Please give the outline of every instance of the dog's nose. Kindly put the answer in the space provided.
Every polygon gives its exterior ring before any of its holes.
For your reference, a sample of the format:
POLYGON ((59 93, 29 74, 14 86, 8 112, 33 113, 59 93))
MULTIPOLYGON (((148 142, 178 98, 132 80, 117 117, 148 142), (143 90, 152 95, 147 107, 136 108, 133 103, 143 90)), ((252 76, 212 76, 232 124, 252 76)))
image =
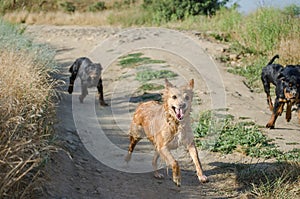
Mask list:
POLYGON ((180 105, 180 108, 185 109, 186 109, 186 104, 184 103, 180 105))

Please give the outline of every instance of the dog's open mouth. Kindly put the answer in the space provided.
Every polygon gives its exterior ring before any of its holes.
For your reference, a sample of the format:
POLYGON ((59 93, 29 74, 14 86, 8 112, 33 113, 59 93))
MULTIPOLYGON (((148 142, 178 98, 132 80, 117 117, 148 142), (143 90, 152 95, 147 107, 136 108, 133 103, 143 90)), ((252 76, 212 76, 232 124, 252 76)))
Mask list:
POLYGON ((177 108, 173 106, 172 107, 172 108, 174 111, 177 119, 180 121, 184 118, 184 112, 182 108, 177 108))

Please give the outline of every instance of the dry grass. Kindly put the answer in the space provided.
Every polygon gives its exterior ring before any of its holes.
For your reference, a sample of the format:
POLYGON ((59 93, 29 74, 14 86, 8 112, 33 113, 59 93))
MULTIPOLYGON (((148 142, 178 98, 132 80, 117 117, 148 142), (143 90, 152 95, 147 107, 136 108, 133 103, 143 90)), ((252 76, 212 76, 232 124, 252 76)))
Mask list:
POLYGON ((109 19, 108 21, 109 16, 114 12, 111 10, 108 10, 97 13, 93 13, 91 12, 81 13, 77 12, 73 13, 57 12, 47 12, 29 13, 28 11, 16 12, 8 13, 3 16, 3 19, 9 21, 13 23, 25 23, 30 25, 33 24, 40 24, 63 25, 74 25, 72 24, 81 25, 87 25, 102 26, 109 25, 109 19))
POLYGON ((0 113, 1 111, 0 123, 0 198, 6 197, 11 198, 21 198, 31 191, 34 180, 39 174, 37 167, 41 164, 49 152, 51 148, 48 142, 51 136, 54 111, 54 105, 50 100, 53 95, 52 91, 53 83, 49 83, 49 77, 46 75, 49 71, 42 65, 38 63, 26 52, 16 51, 14 52, 2 50, 0 54, 0 113))

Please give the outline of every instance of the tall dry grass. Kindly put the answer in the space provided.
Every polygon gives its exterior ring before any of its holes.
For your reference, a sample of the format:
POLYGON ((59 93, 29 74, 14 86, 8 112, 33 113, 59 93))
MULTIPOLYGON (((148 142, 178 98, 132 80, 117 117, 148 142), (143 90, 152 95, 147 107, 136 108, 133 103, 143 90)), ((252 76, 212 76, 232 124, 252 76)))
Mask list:
POLYGON ((55 81, 51 79, 50 73, 54 72, 53 68, 49 67, 50 59, 48 52, 42 50, 40 45, 35 45, 21 35, 21 33, 12 26, 0 20, 0 95, 0 111, 1 115, 0 120, 0 198, 23 198, 33 194, 33 192, 39 185, 37 180, 39 176, 39 168, 47 158, 51 150, 53 149, 51 141, 53 134, 53 126, 55 109, 54 98, 55 97, 54 88, 55 81))
POLYGON ((39 25, 40 24, 63 25, 86 25, 101 26, 105 26, 110 25, 109 18, 109 16, 114 13, 113 12, 112 10, 107 10, 100 12, 96 13, 90 12, 81 13, 77 12, 73 13, 67 13, 59 11, 57 12, 30 12, 26 11, 6 13, 3 17, 3 19, 9 21, 13 23, 25 23, 30 25, 35 24, 39 25))
POLYGON ((44 68, 35 63, 33 58, 26 53, 20 52, 11 52, 2 50, 0 54, 0 111, 1 113, 0 122, 0 198, 4 197, 2 196, 17 198, 24 196, 33 186, 34 178, 38 175, 37 168, 45 159, 51 149, 49 141, 53 133, 52 129, 54 108, 54 104, 51 99, 53 85, 49 81, 44 68))

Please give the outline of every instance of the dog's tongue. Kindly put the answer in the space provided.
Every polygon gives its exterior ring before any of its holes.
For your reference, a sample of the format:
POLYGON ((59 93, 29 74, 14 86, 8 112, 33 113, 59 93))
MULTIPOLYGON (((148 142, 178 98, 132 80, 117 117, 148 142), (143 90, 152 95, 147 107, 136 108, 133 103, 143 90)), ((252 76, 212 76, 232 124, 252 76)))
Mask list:
POLYGON ((183 110, 181 109, 175 108, 176 116, 178 120, 182 120, 184 115, 183 112, 183 110))

